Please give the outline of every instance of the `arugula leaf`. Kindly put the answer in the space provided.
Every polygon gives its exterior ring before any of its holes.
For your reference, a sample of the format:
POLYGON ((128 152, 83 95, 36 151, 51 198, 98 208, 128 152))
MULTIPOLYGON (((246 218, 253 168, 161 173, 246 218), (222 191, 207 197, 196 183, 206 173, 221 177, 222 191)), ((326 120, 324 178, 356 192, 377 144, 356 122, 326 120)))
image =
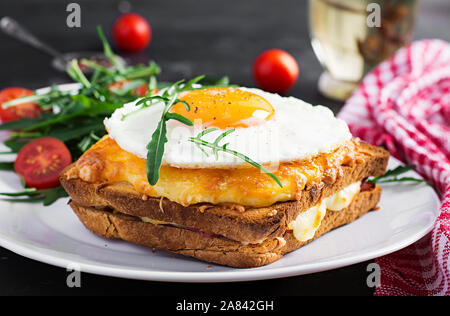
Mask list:
POLYGON ((153 75, 151 75, 149 81, 148 86, 148 90, 152 92, 152 94, 154 90, 158 88, 156 77, 153 75))
MULTIPOLYGON (((165 106, 160 120, 155 131, 152 135, 151 141, 147 144, 147 177, 150 184, 155 185, 159 178, 159 173, 166 144, 168 140, 166 136, 167 130, 166 122, 171 119, 176 120, 188 126, 193 126, 193 122, 189 119, 177 113, 169 113, 170 109, 176 104, 182 102, 185 106, 187 111, 190 112, 190 106, 186 101, 178 99, 178 93, 189 90, 195 89, 194 85, 202 80, 206 77, 202 75, 194 78, 183 84, 184 79, 165 87, 161 95, 152 96, 143 98, 135 104, 143 106, 135 111, 123 116, 122 120, 148 107, 160 102, 163 102, 165 106)), ((256 166, 271 176, 282 186, 281 182, 272 174, 264 168, 249 158, 239 153, 226 149, 226 144, 220 149, 222 150, 233 153, 240 158, 245 160, 249 163, 256 166)), ((219 138, 218 142, 223 138, 219 138)), ((224 138, 227 134, 222 136, 224 138)))
MULTIPOLYGON (((159 172, 161 165, 166 143, 168 142, 166 135, 167 131, 166 122, 171 119, 177 120, 187 125, 192 126, 193 122, 184 116, 174 113, 169 113, 170 109, 178 102, 185 102, 177 99, 177 93, 174 93, 169 99, 170 88, 161 96, 148 97, 144 102, 155 100, 162 100, 165 104, 165 106, 160 120, 155 131, 152 135, 152 138, 147 147, 148 152, 147 157, 147 177, 150 184, 155 185, 159 178, 159 172)), ((185 105, 189 112, 190 108, 186 102, 185 105)), ((177 85, 173 85, 172 87, 177 87, 177 85)))
POLYGON ((205 76, 204 75, 200 75, 190 80, 183 85, 178 88, 178 92, 190 90, 194 90, 196 88, 193 86, 205 78, 205 76))
POLYGON ((20 132, 22 131, 15 132, 11 131, 10 134, 11 138, 15 139, 20 138, 37 138, 42 136, 42 133, 38 132, 20 132))
POLYGON ((135 79, 145 77, 149 77, 154 76, 160 74, 161 70, 161 69, 155 62, 151 61, 150 61, 148 65, 149 66, 143 66, 141 65, 133 67, 127 67, 123 75, 125 79, 135 79))
POLYGON ((117 109, 122 107, 122 105, 117 104, 113 104, 106 102, 99 101, 81 94, 79 95, 72 95, 71 97, 72 99, 77 101, 82 104, 84 108, 82 112, 83 115, 92 115, 105 114, 109 114, 113 112, 117 109))
POLYGON ((10 148, 12 154, 13 153, 18 153, 19 150, 29 142, 27 141, 18 140, 14 139, 11 139, 6 141, 5 140, 4 145, 9 148, 10 148))
POLYGON ((27 197, 29 198, 24 198, 16 199, 10 198, 0 199, 0 201, 10 202, 19 203, 30 203, 37 202, 41 202, 45 199, 42 197, 27 197))
POLYGON ((37 190, 33 188, 23 189, 25 190, 21 192, 11 193, 0 193, 0 195, 4 196, 11 197, 11 198, 0 199, 1 201, 16 202, 43 202, 43 205, 46 206, 50 205, 60 198, 69 196, 66 192, 62 187, 63 186, 59 186, 51 189, 41 190, 37 190))
POLYGON ((218 157, 218 152, 223 152, 234 155, 236 157, 242 160, 259 169, 265 173, 269 176, 281 187, 283 187, 282 183, 276 176, 261 165, 256 162, 247 156, 234 150, 228 149, 228 143, 223 145, 219 145, 220 141, 228 135, 235 131, 235 129, 231 129, 223 133, 217 137, 213 143, 201 139, 201 137, 211 132, 218 130, 217 128, 211 128, 201 132, 195 137, 190 137, 188 140, 199 146, 203 146, 212 149, 217 161, 218 157))
POLYGON ((36 102, 46 100, 50 98, 54 98, 64 96, 69 94, 69 92, 55 91, 54 90, 50 92, 51 93, 40 95, 33 95, 19 98, 15 99, 5 102, 1 105, 3 107, 1 108, 6 108, 20 104, 30 102, 36 102))
POLYGON ((0 125, 0 130, 18 130, 31 129, 40 124, 41 123, 47 122, 49 119, 54 117, 54 114, 48 113, 43 113, 40 118, 31 119, 29 118, 23 118, 18 120, 12 121, 7 122, 0 125))
POLYGON ((146 165, 147 173, 147 179, 151 185, 155 185, 159 178, 159 172, 165 148, 165 144, 168 141, 166 135, 167 131, 166 126, 166 121, 164 117, 162 117, 155 131, 152 135, 152 139, 151 140, 146 147, 148 151, 147 156, 147 161, 146 165))
MULTIPOLYGON (((110 76, 114 76, 116 75, 115 71, 111 70, 110 69, 99 64, 91 60, 83 58, 81 61, 82 64, 99 72, 105 73, 105 74, 110 76)), ((92 79, 96 79, 101 74, 97 73, 94 78, 94 74, 92 79)), ((91 81, 95 81, 97 80, 93 80, 91 81)))
POLYGON ((204 87, 210 87, 208 86, 215 87, 226 87, 230 86, 230 82, 228 77, 226 76, 225 76, 221 78, 217 78, 210 76, 204 76, 198 83, 202 85, 204 87))
POLYGON ((178 121, 188 126, 193 126, 193 122, 189 119, 177 113, 167 113, 166 116, 166 120, 168 120, 173 119, 178 121))
POLYGON ((103 31, 100 25, 98 26, 97 27, 97 33, 103 44, 104 52, 105 56, 109 59, 112 64, 117 70, 120 73, 124 73, 124 65, 120 62, 117 59, 104 35, 103 31))
POLYGON ((100 140, 100 137, 99 137, 92 131, 90 134, 85 136, 77 145, 81 152, 85 152, 86 151, 99 140, 100 140))
POLYGON ((416 168, 416 166, 414 165, 409 165, 401 166, 401 165, 393 169, 387 170, 385 174, 384 175, 367 180, 367 182, 375 183, 379 183, 402 182, 417 182, 419 183, 424 182, 428 184, 429 184, 426 180, 418 178, 410 177, 406 177, 398 178, 397 176, 407 172, 416 168))
POLYGON ((80 68, 77 60, 73 59, 72 61, 71 59, 70 65, 71 67, 67 69, 67 73, 71 76, 74 81, 80 82, 84 87, 89 88, 92 86, 88 79, 87 79, 83 73, 80 68))
POLYGON ((103 131, 105 130, 104 126, 102 122, 95 122, 93 123, 86 123, 86 125, 81 124, 80 126, 65 125, 59 128, 56 128, 49 132, 47 136, 54 137, 64 142, 81 137, 87 134, 92 132, 103 131))
POLYGON ((24 191, 19 192, 5 193, 0 193, 0 195, 5 196, 11 197, 30 196, 42 195, 42 191, 39 191, 34 188, 25 188, 24 191))
POLYGON ((47 190, 45 190, 44 194, 43 205, 46 206, 53 204, 56 201, 60 198, 68 197, 68 195, 67 193, 62 186, 59 186, 59 187, 47 190))
POLYGON ((134 89, 138 88, 144 84, 145 84, 145 81, 141 79, 138 79, 127 82, 125 82, 122 87, 118 88, 114 87, 110 88, 110 91, 118 95, 122 96, 132 92, 134 89))
POLYGON ((395 177, 396 178, 383 180, 379 180, 375 183, 382 183, 399 182, 416 182, 420 183, 423 182, 427 182, 426 180, 412 177, 403 177, 399 178, 395 177))
POLYGON ((387 170, 387 171, 383 176, 377 177, 379 178, 383 178, 392 176, 396 176, 408 172, 406 171, 414 170, 416 167, 416 165, 407 165, 403 166, 401 165, 393 169, 387 170))
POLYGON ((7 171, 14 171, 14 162, 0 162, 0 170, 7 171))

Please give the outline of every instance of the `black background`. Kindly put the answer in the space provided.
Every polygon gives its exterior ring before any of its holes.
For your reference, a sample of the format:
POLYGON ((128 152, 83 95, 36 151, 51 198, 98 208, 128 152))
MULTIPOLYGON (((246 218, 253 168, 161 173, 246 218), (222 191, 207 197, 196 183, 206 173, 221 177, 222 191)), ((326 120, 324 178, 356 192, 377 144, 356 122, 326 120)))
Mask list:
MULTIPOLYGON (((324 104, 337 113, 343 103, 328 100, 317 93, 316 84, 322 69, 311 49, 308 35, 307 0, 173 0, 127 1, 96 0, 86 1, 36 0, 1 0, 0 5, 0 16, 10 16, 16 19, 36 35, 60 51, 100 50, 101 46, 95 32, 95 26, 101 24, 108 35, 115 18, 128 8, 146 17, 152 26, 153 38, 151 45, 144 53, 126 57, 132 62, 144 62, 151 58, 162 67, 161 81, 174 81, 202 74, 217 76, 228 75, 232 82, 248 86, 254 86, 251 74, 251 65, 255 57, 262 51, 269 48, 279 48, 287 50, 297 59, 300 67, 300 78, 296 86, 288 93, 314 104, 324 104), (66 23, 66 5, 74 1, 81 5, 82 28, 67 28, 66 23)), ((374 291, 366 286, 367 262, 339 269, 310 275, 255 282, 209 284, 162 283, 120 279, 82 273, 81 288, 69 288, 65 285, 68 274, 64 269, 40 263, 17 255, 0 247, 0 295, 66 295, 103 294, 174 295, 249 295, 260 296, 283 295, 371 295, 374 291)), ((50 57, 0 34, 0 89, 9 86, 21 86, 32 89, 70 81, 67 76, 51 68, 50 57)), ((450 2, 446 0, 421 1, 414 39, 437 38, 450 40, 450 2)))

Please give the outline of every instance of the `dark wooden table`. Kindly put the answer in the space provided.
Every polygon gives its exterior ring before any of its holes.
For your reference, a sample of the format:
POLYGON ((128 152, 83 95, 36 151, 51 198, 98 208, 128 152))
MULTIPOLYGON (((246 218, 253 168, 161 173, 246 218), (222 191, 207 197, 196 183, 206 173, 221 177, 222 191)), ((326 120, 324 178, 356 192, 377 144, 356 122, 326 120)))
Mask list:
MULTIPOLYGON (((262 50, 275 47, 287 50, 298 60, 300 68, 300 81, 289 93, 310 103, 327 105, 336 113, 343 104, 326 99, 319 94, 316 87, 321 68, 312 51, 308 36, 307 1, 291 0, 235 0, 229 1, 195 0, 114 1, 108 0, 75 1, 81 5, 82 27, 70 29, 66 25, 66 5, 72 1, 49 0, 33 0, 23 1, 1 0, 0 5, 0 16, 10 16, 18 20, 37 35, 56 48, 64 52, 79 50, 100 50, 101 46, 95 32, 95 26, 100 23, 108 33, 112 24, 121 11, 128 8, 145 16, 153 27, 153 40, 150 47, 144 53, 127 57, 136 62, 152 59, 162 66, 161 80, 173 81, 201 74, 216 76, 228 75, 233 82, 248 86, 254 86, 251 74, 251 65, 254 59, 262 50)), ((336 270, 302 276, 255 282, 208 284, 163 283, 120 279, 82 273, 82 288, 67 288, 66 283, 67 273, 65 269, 51 266, 22 257, 0 247, 0 295, 76 295, 97 294, 182 295, 193 294, 218 296, 227 294, 264 296, 281 295, 371 295, 374 291, 366 285, 368 261, 336 270)), ((0 89, 9 86, 21 86, 33 89, 54 84, 69 82, 69 78, 64 74, 52 69, 50 63, 51 58, 9 38, 0 33, 0 89)), ((449 28, 450 4, 447 0, 422 1, 416 28, 415 38, 439 38, 450 40, 449 28)))

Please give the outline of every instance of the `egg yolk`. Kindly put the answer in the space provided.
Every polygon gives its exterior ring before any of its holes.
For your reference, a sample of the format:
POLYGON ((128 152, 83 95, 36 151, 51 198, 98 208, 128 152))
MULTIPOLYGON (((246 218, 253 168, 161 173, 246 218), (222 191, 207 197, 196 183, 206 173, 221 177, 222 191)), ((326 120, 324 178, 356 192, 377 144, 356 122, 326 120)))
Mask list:
POLYGON ((187 111, 184 104, 180 102, 174 105, 171 111, 187 117, 195 124, 199 124, 205 127, 216 127, 222 129, 240 127, 248 127, 261 124, 270 119, 274 113, 274 109, 269 102, 259 95, 235 88, 210 88, 206 89, 193 90, 181 95, 180 99, 186 102, 190 105, 190 111, 187 111))

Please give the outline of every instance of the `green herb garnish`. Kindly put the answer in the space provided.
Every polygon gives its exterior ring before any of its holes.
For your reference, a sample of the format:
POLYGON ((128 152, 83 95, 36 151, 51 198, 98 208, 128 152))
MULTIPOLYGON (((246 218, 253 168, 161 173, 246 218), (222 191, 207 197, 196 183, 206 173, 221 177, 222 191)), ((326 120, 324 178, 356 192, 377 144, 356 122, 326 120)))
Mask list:
POLYGON ((422 182, 426 183, 430 185, 426 180, 418 178, 410 177, 397 177, 400 175, 416 168, 416 166, 414 165, 406 165, 404 166, 399 166, 393 169, 388 170, 384 175, 367 180, 367 182, 376 183, 380 183, 403 182, 413 182, 422 183, 422 182))
MULTIPOLYGON (((5 108, 27 102, 37 102, 43 110, 40 118, 26 118, 1 124, 0 130, 10 130, 10 138, 3 143, 9 149, 1 154, 15 154, 27 143, 37 138, 49 136, 57 138, 64 142, 75 160, 88 149, 106 133, 103 123, 104 118, 111 115, 114 111, 129 102, 135 101, 139 96, 133 94, 133 90, 142 84, 150 86, 159 87, 155 77, 161 72, 159 66, 152 61, 146 65, 128 66, 122 64, 114 54, 100 27, 98 27, 99 36, 102 42, 105 54, 113 67, 108 68, 89 60, 71 61, 67 70, 68 76, 81 85, 77 91, 62 91, 53 86, 48 93, 29 96, 13 100, 0 105, 5 108), (93 76, 87 77, 80 69, 81 63, 94 70, 93 76), (112 84, 118 82, 124 82, 120 89, 115 89, 112 84)), ((0 194, 9 197, 8 201, 29 202, 41 201, 47 206, 59 198, 67 195, 61 186, 50 190, 36 190, 32 188, 26 188, 12 196, 11 193, 0 194)), ((0 162, 0 170, 14 171, 13 162, 0 162)))
MULTIPOLYGON (((193 122, 189 119, 177 113, 171 113, 170 110, 174 105, 180 102, 184 104, 189 113, 190 107, 188 103, 178 98, 179 93, 184 91, 205 88, 205 86, 195 86, 199 82, 205 79, 205 76, 199 76, 190 80, 184 84, 182 80, 175 83, 163 89, 162 95, 151 96, 142 99, 135 104, 141 106, 139 109, 123 116, 122 120, 146 108, 162 102, 164 103, 164 109, 160 120, 156 129, 152 135, 152 139, 147 146, 147 177, 150 184, 155 185, 159 178, 159 173, 164 153, 165 145, 168 141, 166 136, 167 132, 166 122, 172 119, 176 120, 188 126, 192 126, 193 122)), ((263 171, 271 177, 282 187, 280 180, 266 169, 248 157, 235 151, 226 148, 227 144, 220 146, 219 143, 225 136, 234 131, 234 129, 225 132, 217 138, 215 143, 211 144, 215 155, 217 156, 218 151, 223 151, 234 155, 263 171)), ((210 129, 200 133, 196 138, 188 139, 193 142, 206 154, 201 145, 210 147, 210 144, 200 138, 202 136, 217 129, 210 129)), ((220 84, 228 84, 228 79, 221 79, 220 84)))
MULTIPOLYGON (((153 184, 157 182, 165 142, 166 122, 172 119, 177 120, 187 125, 192 125, 191 121, 180 115, 169 112, 174 103, 181 102, 176 96, 179 92, 201 88, 229 86, 228 77, 217 79, 211 77, 199 76, 182 85, 182 81, 175 84, 156 81, 161 71, 160 67, 152 61, 145 65, 124 65, 112 50, 100 26, 96 30, 103 46, 104 53, 113 67, 106 67, 91 60, 84 59, 71 61, 67 72, 70 78, 81 85, 76 91, 62 91, 57 87, 52 87, 48 93, 24 97, 7 102, 0 105, 5 108, 27 102, 37 102, 43 110, 40 118, 27 118, 0 124, 0 130, 10 130, 10 138, 3 143, 9 149, 0 155, 17 153, 27 143, 37 138, 49 136, 57 138, 65 143, 75 160, 106 134, 103 122, 104 118, 109 116, 117 109, 130 102, 136 101, 139 97, 132 92, 143 84, 148 87, 147 97, 138 102, 144 108, 161 101, 165 104, 165 110, 151 141, 148 145, 149 151, 149 178, 153 184), (94 70, 92 76, 86 76, 80 69, 81 64, 94 70), (152 96, 154 89, 160 90, 162 95, 152 96)), ((35 190, 31 188, 26 188, 16 196, 2 195, 16 198, 21 197, 16 201, 25 202, 43 201, 46 206, 60 197, 66 196, 61 186, 50 190, 35 190)), ((1 162, 0 170, 14 171, 13 162, 1 162)))
POLYGON ((0 170, 7 171, 14 171, 14 162, 0 162, 0 170))
POLYGON ((193 122, 187 118, 179 114, 169 112, 174 105, 180 102, 184 104, 187 111, 190 111, 190 107, 188 103, 182 100, 178 99, 179 86, 182 82, 177 82, 165 90, 161 96, 154 96, 141 99, 136 105, 142 105, 141 109, 145 108, 154 104, 162 102, 164 103, 164 108, 159 122, 156 129, 152 135, 151 141, 147 145, 148 154, 147 155, 147 162, 146 166, 147 170, 147 177, 150 184, 155 185, 159 178, 159 172, 166 144, 168 140, 166 135, 167 131, 166 122, 172 119, 192 127, 193 122))
POLYGON ((80 83, 81 87, 78 91, 61 91, 54 87, 46 94, 35 95, 13 100, 2 105, 4 107, 13 106, 25 102, 37 102, 46 111, 41 113, 41 117, 30 119, 26 118, 1 124, 0 130, 20 131, 11 133, 11 138, 3 143, 10 149, 10 153, 16 153, 26 144, 34 139, 47 136, 55 137, 63 141, 68 147, 74 159, 76 159, 93 144, 94 140, 106 134, 103 123, 104 118, 111 115, 114 111, 129 102, 135 101, 139 96, 133 94, 133 90, 140 84, 157 86, 156 77, 160 72, 159 66, 152 61, 148 65, 126 66, 120 63, 112 51, 100 27, 98 27, 99 36, 103 44, 105 54, 114 68, 109 68, 99 65, 93 61, 82 60, 85 66, 90 67, 96 72, 88 79, 80 68, 79 61, 72 60, 67 71, 69 76, 76 82, 80 83), (119 90, 110 85, 118 82, 125 82, 119 90))
POLYGON ((66 192, 62 187, 63 186, 59 186, 51 189, 41 190, 37 190, 33 188, 25 188, 23 192, 9 193, 0 193, 1 196, 5 196, 9 198, 0 199, 1 201, 18 202, 43 202, 43 205, 46 206, 50 205, 60 198, 69 196, 66 192))
POLYGON ((102 28, 99 26, 97 26, 97 33, 103 44, 104 52, 105 56, 108 57, 108 58, 117 71, 121 74, 125 73, 124 65, 121 64, 117 59, 109 44, 104 35, 102 28))
POLYGON ((281 187, 283 187, 282 183, 276 176, 261 165, 256 162, 247 156, 234 150, 229 149, 226 147, 230 144, 226 143, 223 145, 219 144, 223 138, 235 131, 235 129, 230 129, 224 132, 215 139, 212 143, 202 139, 203 136, 219 129, 215 128, 211 128, 205 130, 201 132, 195 137, 190 137, 189 140, 195 144, 207 155, 208 155, 201 146, 212 149, 214 155, 218 160, 218 152, 224 152, 232 155, 242 160, 259 169, 275 180, 277 184, 281 187))

